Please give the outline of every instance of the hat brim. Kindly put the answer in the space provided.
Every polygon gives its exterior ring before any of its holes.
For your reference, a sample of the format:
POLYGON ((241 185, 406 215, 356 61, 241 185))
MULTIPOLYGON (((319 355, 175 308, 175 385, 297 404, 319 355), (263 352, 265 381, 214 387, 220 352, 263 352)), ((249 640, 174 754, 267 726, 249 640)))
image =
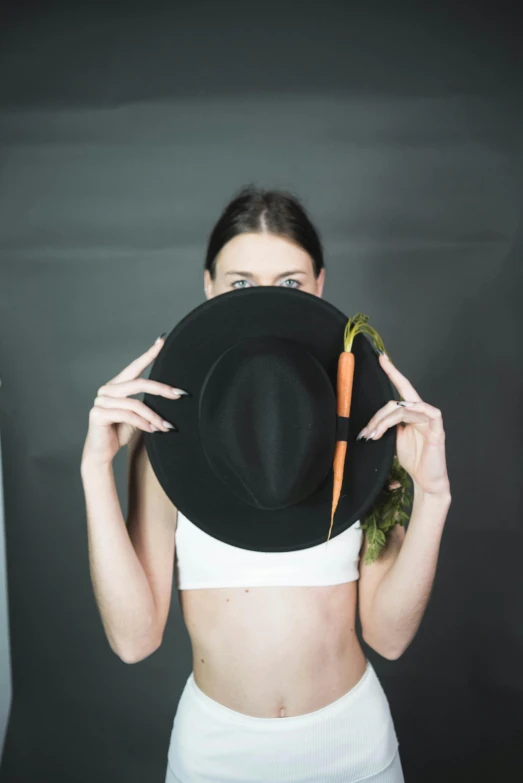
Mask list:
MULTIPOLYGON (((200 441, 198 419, 199 392, 210 367, 223 352, 239 339, 270 335, 296 341, 309 350, 323 366, 336 394, 338 358, 343 348, 343 337, 348 317, 329 302, 306 292, 274 286, 262 286, 229 291, 205 301, 186 315, 170 332, 150 371, 149 378, 187 390, 189 394, 173 400, 147 392, 143 403, 176 426, 178 431, 143 433, 150 463, 165 493, 182 514, 209 535, 234 546, 257 551, 281 552, 311 547, 326 541, 329 533, 333 485, 332 467, 321 485, 303 501, 286 508, 267 511, 249 505, 230 492, 208 463, 200 441)), ((362 518, 375 501, 391 470, 395 451, 396 427, 391 427, 376 441, 355 440, 357 435, 379 409, 396 396, 393 385, 379 363, 378 356, 369 339, 358 333, 352 347, 355 358, 352 397, 343 483, 331 533, 331 539, 362 518)))

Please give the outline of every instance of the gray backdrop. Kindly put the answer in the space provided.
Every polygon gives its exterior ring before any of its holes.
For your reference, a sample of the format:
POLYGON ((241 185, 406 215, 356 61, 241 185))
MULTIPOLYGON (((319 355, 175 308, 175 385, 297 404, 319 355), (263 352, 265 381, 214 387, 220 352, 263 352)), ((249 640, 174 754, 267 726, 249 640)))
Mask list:
MULTIPOLYGON (((292 189, 304 200, 325 241, 327 274, 324 297, 346 312, 366 311, 380 332, 394 361, 427 401, 443 410, 453 500, 445 528, 432 598, 416 638, 399 661, 387 661, 365 646, 391 702, 407 782, 518 780, 522 775, 523 654, 521 386, 521 253, 523 78, 515 18, 503 6, 477 6, 469 18, 463 6, 359 3, 167 4, 13 4, 4 17, 0 55, 0 307, 0 403, 9 602, 1 602, 3 714, 10 712, 0 773, 2 783, 163 782, 169 737, 177 702, 191 668, 191 651, 175 592, 162 648, 140 664, 127 666, 108 648, 89 578, 85 509, 79 469, 89 410, 98 388, 203 300, 203 260, 207 236, 226 201, 245 182, 292 189), (11 646, 13 701, 9 702, 9 642, 11 646)), ((124 512, 126 452, 115 463, 124 512)))

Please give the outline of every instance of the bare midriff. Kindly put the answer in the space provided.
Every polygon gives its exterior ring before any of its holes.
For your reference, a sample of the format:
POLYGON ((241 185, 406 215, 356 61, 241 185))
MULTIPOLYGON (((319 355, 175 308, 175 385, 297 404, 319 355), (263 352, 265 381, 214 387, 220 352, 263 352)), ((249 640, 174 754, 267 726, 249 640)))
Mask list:
POLYGON ((347 583, 329 586, 276 586, 179 590, 180 605, 192 646, 194 680, 198 687, 211 698, 232 710, 255 717, 292 717, 318 710, 341 697, 357 684, 365 672, 366 658, 355 630, 357 594, 357 580, 347 583))

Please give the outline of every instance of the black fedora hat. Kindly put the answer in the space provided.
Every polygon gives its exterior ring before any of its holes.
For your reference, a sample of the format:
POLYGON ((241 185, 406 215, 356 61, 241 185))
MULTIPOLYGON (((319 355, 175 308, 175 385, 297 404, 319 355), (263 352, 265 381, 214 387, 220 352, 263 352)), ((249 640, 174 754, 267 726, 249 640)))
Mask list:
POLYGON ((342 488, 329 538, 333 538, 366 515, 382 489, 392 468, 395 450, 395 427, 389 428, 378 441, 355 440, 373 414, 395 396, 394 388, 380 364, 374 344, 362 333, 356 335, 351 348, 355 359, 350 420, 341 422, 336 409, 337 367, 348 317, 321 297, 298 290, 269 285, 228 291, 203 302, 184 317, 169 333, 151 368, 149 378, 186 389, 189 394, 174 401, 146 392, 143 402, 178 428, 169 432, 143 433, 149 460, 162 488, 178 509, 203 531, 229 544, 251 550, 279 552, 312 547, 328 540, 333 490, 333 457, 337 438, 348 440, 342 488))

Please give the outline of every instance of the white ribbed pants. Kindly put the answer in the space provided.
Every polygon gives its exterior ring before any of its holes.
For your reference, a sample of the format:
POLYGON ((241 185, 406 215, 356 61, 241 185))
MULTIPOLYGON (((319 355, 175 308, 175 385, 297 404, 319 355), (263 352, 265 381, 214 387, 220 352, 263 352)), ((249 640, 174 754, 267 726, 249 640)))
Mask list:
POLYGON ((398 744, 387 697, 372 665, 368 659, 365 673, 356 685, 340 698, 320 709, 301 715, 282 718, 259 718, 234 711, 210 698, 195 684, 193 672, 189 675, 176 710, 169 746, 165 783, 356 783, 363 780, 372 783, 404 783, 398 744))

